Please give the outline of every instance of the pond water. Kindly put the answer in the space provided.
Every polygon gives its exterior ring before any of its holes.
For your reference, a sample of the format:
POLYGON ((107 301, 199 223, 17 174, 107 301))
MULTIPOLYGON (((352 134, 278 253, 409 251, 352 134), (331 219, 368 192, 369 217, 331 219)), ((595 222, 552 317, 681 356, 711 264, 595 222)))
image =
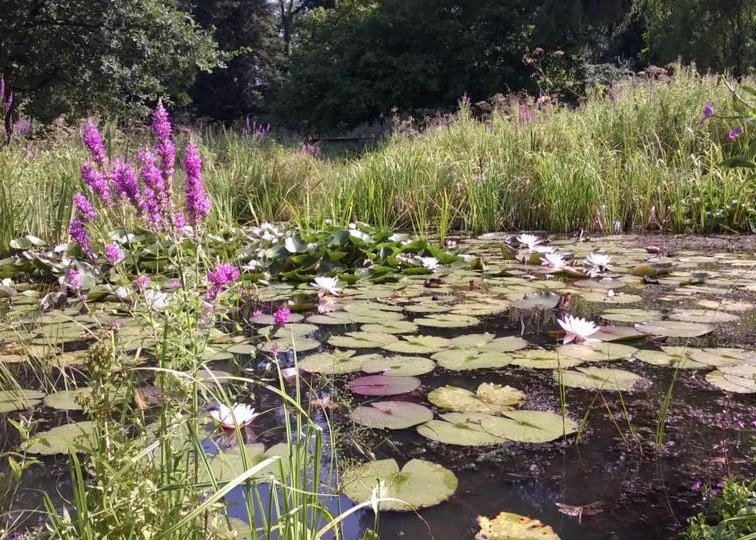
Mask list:
MULTIPOLYGON (((683 531, 689 518, 704 508, 705 494, 727 475, 753 476, 753 438, 756 433, 756 353, 754 343, 756 312, 756 257, 735 243, 669 247, 669 240, 624 236, 583 242, 572 239, 552 241, 551 246, 578 262, 596 250, 611 256, 611 263, 592 277, 582 275, 587 268, 578 264, 566 274, 538 263, 528 253, 526 265, 502 248, 503 236, 491 235, 459 242, 461 251, 476 257, 468 264, 441 266, 432 275, 405 276, 396 283, 356 285, 345 289, 336 305, 345 310, 319 316, 310 311, 274 334, 282 365, 295 365, 289 341, 311 348, 296 355, 302 384, 317 395, 327 391, 336 407, 314 413, 323 428, 337 430, 338 447, 327 449, 352 465, 367 460, 361 452, 368 448, 378 459, 395 459, 400 466, 415 458, 442 465, 457 475, 458 487, 445 502, 415 512, 381 512, 380 538, 472 539, 478 531, 476 517, 511 512, 542 521, 564 539, 630 539, 670 538, 683 531), (521 394, 510 407, 497 407, 491 415, 506 415, 509 409, 551 412, 574 421, 573 433, 544 442, 518 442, 519 435, 469 446, 444 434, 440 419, 457 405, 466 422, 479 423, 480 410, 496 402, 481 395, 481 384, 515 387, 521 394), (433 412, 432 428, 374 429, 354 423, 350 414, 358 406, 387 400, 421 404, 433 412), (371 373, 384 373, 381 362, 387 363, 390 388, 403 374, 401 365, 417 368, 421 386, 391 395, 368 384, 369 397, 351 392, 349 382, 371 373), (563 346, 558 320, 570 313, 601 325, 599 344, 563 346), (465 402, 437 393, 448 386, 471 391, 465 402), (433 361, 427 372, 416 366, 433 361), (367 369, 369 360, 379 367, 367 369)), ((26 477, 15 508, 33 508, 39 504, 39 488, 66 496, 68 472, 66 458, 50 456, 26 477)), ((269 356, 241 343, 217 339, 212 351, 219 359, 211 367, 233 373, 264 376, 269 356)), ((84 347, 69 327, 71 314, 83 322, 99 314, 115 319, 108 306, 84 316, 69 310, 29 333, 36 346, 62 345, 69 356, 84 347)), ((254 437, 269 447, 281 441, 282 412, 278 396, 256 391, 253 405, 268 412, 254 422, 254 437)), ((278 284, 259 290, 258 306, 268 312, 278 303, 307 288, 278 284)), ((44 429, 85 419, 82 412, 54 410, 40 403, 34 413, 50 420, 44 429)), ((373 512, 365 509, 345 521, 345 538, 355 540, 374 523, 373 512)), ((24 363, 7 363, 23 387, 35 390, 35 372, 24 363)), ((0 415, 2 450, 12 450, 20 442, 3 417, 21 414, 0 415)), ((346 497, 334 494, 323 497, 333 509, 347 510, 353 503, 346 497)), ((242 517, 239 490, 229 497, 231 513, 242 517)), ((87 379, 76 367, 65 367, 68 383, 87 379)), ((15 319, 23 316, 27 303, 15 302, 15 319)), ((267 318, 249 321, 260 331, 267 318)), ((208 424, 208 439, 218 433, 208 424)))

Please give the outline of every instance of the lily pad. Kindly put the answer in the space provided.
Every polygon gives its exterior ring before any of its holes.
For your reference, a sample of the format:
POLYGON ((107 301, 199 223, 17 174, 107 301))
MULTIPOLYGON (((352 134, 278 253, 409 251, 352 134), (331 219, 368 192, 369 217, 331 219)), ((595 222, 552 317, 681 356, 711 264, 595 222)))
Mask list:
POLYGON ((496 414, 513 409, 525 399, 525 394, 515 388, 489 383, 482 383, 474 393, 466 389, 448 385, 435 389, 428 394, 427 399, 436 406, 458 412, 478 412, 488 414, 496 414))
POLYGON ((678 369, 706 369, 712 367, 691 359, 683 352, 682 354, 665 351, 647 350, 640 350, 633 355, 640 361, 653 365, 678 369))
POLYGON ((379 348, 385 344, 392 343, 399 340, 394 334, 362 332, 349 332, 343 335, 332 336, 328 341, 330 345, 352 349, 361 348, 379 348))
POLYGON ((700 300, 696 304, 704 308, 714 310, 722 310, 734 312, 744 312, 752 310, 756 308, 755 304, 748 302, 737 301, 731 300, 700 300))
POLYGON ((432 420, 416 427, 417 432, 424 437, 446 444, 466 446, 479 446, 499 444, 505 441, 501 438, 485 431, 480 425, 482 418, 490 416, 485 414, 473 413, 448 413, 440 416, 445 420, 432 420))
POLYGON ((556 351, 561 355, 581 360, 585 362, 594 362, 618 360, 628 358, 638 350, 634 347, 615 343, 607 343, 601 342, 588 345, 584 344, 570 344, 559 347, 556 351))
POLYGON ((638 323, 657 320, 661 319, 662 313, 654 310, 635 309, 627 308, 618 308, 616 309, 609 309, 601 313, 600 317, 608 321, 614 322, 633 323, 638 323))
POLYGON ((715 328, 709 325, 690 322, 676 321, 655 321, 641 324, 636 324, 635 328, 642 333, 652 335, 664 337, 692 338, 702 336, 712 332, 715 328))
POLYGON ((424 357, 414 356, 394 356, 390 357, 377 354, 357 356, 354 360, 362 360, 361 366, 361 370, 367 373, 379 373, 389 376, 413 376, 422 375, 433 371, 436 367, 436 363, 432 360, 424 357))
POLYGON ((733 374, 724 373, 718 369, 707 374, 705 378, 709 383, 718 388, 728 392, 739 393, 756 393, 756 379, 752 377, 745 377, 733 374))
POLYGON ((756 352, 746 351, 742 349, 732 348, 707 348, 703 349, 690 349, 687 356, 696 361, 714 367, 724 367, 737 365, 743 363, 749 363, 756 364, 756 352))
POLYGON ((329 353, 322 353, 309 356, 299 361, 299 368, 307 372, 334 375, 349 373, 361 370, 362 360, 358 358, 352 358, 357 351, 351 350, 341 351, 337 350, 329 353))
POLYGON ((317 331, 319 327, 313 324, 301 323, 291 323, 282 327, 268 326, 262 328, 257 331, 259 335, 274 339, 275 338, 289 337, 293 335, 296 337, 303 337, 311 334, 317 331))
POLYGON ((607 304, 612 305, 620 305, 640 302, 643 298, 635 294, 618 293, 613 293, 613 291, 601 292, 592 292, 590 291, 584 292, 579 293, 582 299, 587 302, 607 304))
MULTIPOLYGON (((253 324, 261 326, 265 326, 274 325, 275 321, 273 315, 269 314, 264 314, 260 316, 251 320, 253 324)), ((299 323, 304 319, 303 315, 296 313, 291 313, 289 316, 289 323, 299 323)))
MULTIPOLYGON (((616 391, 632 391, 637 387, 648 382, 646 379, 629 371, 618 369, 590 367, 585 367, 572 370, 561 371, 561 383, 566 386, 591 390, 616 391)), ((560 371, 554 371, 554 379, 560 381, 560 371)))
POLYGON ((51 429, 47 431, 35 434, 30 440, 25 442, 21 445, 21 449, 26 452, 33 454, 45 455, 66 454, 70 451, 86 451, 91 448, 93 443, 92 438, 94 430, 94 424, 88 420, 82 422, 65 424, 51 429))
POLYGON ((22 390, 4 390, 0 391, 0 413, 5 413, 29 409, 37 405, 41 402, 45 395, 44 393, 33 390, 20 389, 22 390))
MULTIPOLYGON (((248 444, 241 447, 237 446, 231 449, 220 451, 208 460, 208 467, 201 467, 198 476, 199 482, 227 482, 231 481, 247 470, 254 467, 272 457, 283 458, 289 454, 289 447, 284 443, 280 443, 273 446, 266 451, 263 444, 248 444)), ((265 482, 280 478, 281 467, 286 465, 287 459, 277 459, 259 471, 252 479, 257 482, 265 482)))
POLYGON ((401 336, 401 340, 383 346, 382 348, 388 351, 405 354, 433 354, 451 346, 451 340, 442 337, 419 335, 411 335, 409 336, 401 336))
POLYGON ((700 309, 688 309, 673 312, 669 316, 670 319, 687 322, 714 324, 718 324, 737 321, 740 317, 736 315, 722 311, 700 309))
POLYGON ((269 352, 276 350, 280 352, 291 350, 295 350, 298 352, 303 352, 313 350, 319 348, 322 344, 318 341, 310 338, 302 337, 293 337, 289 336, 273 340, 264 344, 261 348, 262 351, 269 352))
POLYGON ((523 368, 542 369, 563 369, 578 366, 584 362, 580 359, 561 355, 557 350, 531 349, 532 350, 519 351, 512 356, 512 364, 523 368))
POLYGON ((349 382, 349 388, 355 394, 371 396, 382 396, 395 395, 407 393, 412 391, 419 387, 421 382, 417 377, 399 376, 370 375, 368 376, 360 377, 349 382))
POLYGON ((458 481, 454 473, 440 465, 419 459, 412 459, 400 470, 396 461, 392 459, 369 462, 345 471, 342 478, 343 493, 358 504, 370 501, 374 493, 379 497, 397 499, 404 502, 390 501, 383 501, 378 504, 378 509, 382 511, 407 511, 434 506, 451 497, 457 489, 458 481))
POLYGON ((536 292, 525 294, 523 298, 512 300, 512 307, 516 309, 529 311, 539 309, 546 310, 555 308, 558 304, 561 298, 560 294, 550 291, 546 291, 542 292, 536 292))
POLYGON ((437 361, 440 366, 448 370, 458 371, 482 369, 499 368, 509 365, 513 361, 512 356, 504 353, 496 352, 489 352, 482 350, 473 349, 469 350, 455 348, 438 352, 432 355, 432 358, 437 361))
POLYGON ((433 412, 423 405, 402 401, 382 401, 372 403, 368 406, 358 406, 351 412, 350 417, 358 424, 377 429, 404 429, 433 420, 433 412))
POLYGON ((390 334, 397 334, 412 333, 417 331, 418 327, 415 323, 404 320, 391 320, 378 323, 371 323, 362 325, 359 329, 363 332, 381 333, 390 334))
POLYGON ((559 540, 559 537, 550 526, 545 525, 538 520, 512 513, 506 512, 502 512, 493 519, 481 516, 477 517, 480 530, 475 536, 475 540, 559 540))
POLYGON ((543 443, 552 441, 576 432, 579 424, 568 418, 552 412, 526 410, 503 412, 503 417, 485 417, 481 422, 482 429, 494 435, 504 439, 529 443, 543 443))
POLYGON ((420 326, 440 328, 458 328, 474 326, 480 323, 480 320, 472 316, 452 314, 444 313, 446 314, 439 314, 429 315, 423 318, 418 318, 413 321, 420 326))

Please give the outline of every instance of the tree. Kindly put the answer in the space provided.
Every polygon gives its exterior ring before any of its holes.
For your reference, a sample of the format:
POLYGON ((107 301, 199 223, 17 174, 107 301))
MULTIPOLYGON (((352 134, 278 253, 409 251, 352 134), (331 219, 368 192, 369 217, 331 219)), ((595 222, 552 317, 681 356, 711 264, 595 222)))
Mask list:
POLYGON ((191 17, 180 8, 176 0, 0 0, 0 71, 19 103, 23 101, 25 112, 42 120, 48 120, 60 114, 67 114, 78 117, 94 112, 117 113, 143 109, 144 103, 160 97, 186 102, 185 90, 199 70, 209 70, 218 65, 220 58, 211 36, 199 28, 191 17))
POLYGON ((319 8, 334 8, 336 0, 275 0, 277 5, 279 27, 287 56, 291 54, 292 50, 292 41, 295 34, 298 19, 304 14, 311 10, 319 8))

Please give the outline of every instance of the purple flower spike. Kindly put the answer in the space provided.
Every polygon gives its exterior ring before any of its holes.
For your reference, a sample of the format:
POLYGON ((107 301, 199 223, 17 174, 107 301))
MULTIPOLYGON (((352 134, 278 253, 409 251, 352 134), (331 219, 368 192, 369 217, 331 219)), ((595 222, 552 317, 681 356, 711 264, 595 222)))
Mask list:
POLYGON ((713 104, 711 102, 707 102, 704 107, 702 117, 700 121, 701 125, 714 115, 714 113, 715 113, 713 104))
POLYGON ((167 111, 163 106, 162 101, 159 101, 153 115, 152 129, 157 139, 156 151, 160 159, 160 164, 166 191, 170 197, 172 193, 172 182, 175 164, 175 147, 172 140, 172 129, 167 111))
POLYGON ((63 282, 65 286, 74 292, 77 292, 81 290, 83 286, 80 274, 77 268, 73 267, 69 267, 66 271, 65 276, 63 282))
POLYGON ((94 221, 99 217, 93 205, 86 197, 86 196, 79 192, 73 196, 73 203, 76 211, 80 219, 84 222, 94 221))
POLYGON ((141 214, 143 210, 143 203, 136 174, 129 164, 118 160, 113 167, 113 175, 116 193, 122 197, 128 199, 131 204, 136 208, 138 214, 141 214))
POLYGON ((96 125, 90 121, 86 121, 83 126, 83 131, 82 138, 84 143, 88 150, 93 161, 99 165, 105 164, 106 154, 102 137, 96 125))
POLYGON ((95 169, 90 163, 86 163, 82 166, 81 175, 84 182, 106 205, 110 206, 113 203, 110 185, 108 181, 102 173, 96 169, 95 169))
POLYGON ((733 141, 742 134, 742 130, 743 131, 741 127, 735 127, 729 131, 726 137, 727 141, 733 141))
POLYGON ((205 294, 205 302, 213 302, 221 291, 230 284, 240 279, 240 272, 234 264, 224 263, 218 266, 207 274, 207 279, 211 286, 205 294))
POLYGON ((147 149, 140 149, 137 153, 137 160, 139 164, 141 181, 144 185, 144 203, 148 219, 153 227, 159 228, 169 215, 170 207, 162 175, 156 164, 156 158, 154 154, 147 149))
POLYGON ((211 210, 211 203, 205 191, 201 174, 202 163, 197 146, 193 144, 189 144, 186 149, 184 164, 186 172, 186 211, 190 224, 196 228, 199 223, 201 223, 211 210))
POLYGON ((277 327, 283 327, 289 322, 291 314, 290 308, 286 305, 282 305, 275 311, 273 315, 274 325, 277 327))
POLYGON ((115 243, 109 243, 104 246, 104 254, 106 258, 110 264, 115 266, 124 259, 124 254, 120 247, 115 243))
POLYGON ((146 289, 151 283, 149 276, 142 274, 133 280, 132 284, 133 288, 137 291, 141 291, 146 289))
POLYGON ((91 253, 92 249, 86 229, 83 222, 79 218, 75 218, 70 222, 69 233, 72 239, 77 243, 78 243, 84 253, 91 253))

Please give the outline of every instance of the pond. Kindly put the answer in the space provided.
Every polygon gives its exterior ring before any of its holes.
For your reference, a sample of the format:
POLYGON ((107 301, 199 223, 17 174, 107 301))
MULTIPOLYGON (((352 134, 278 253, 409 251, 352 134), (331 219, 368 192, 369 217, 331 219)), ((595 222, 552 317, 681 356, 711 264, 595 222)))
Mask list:
MULTIPOLYGON (((685 529, 688 519, 703 509, 706 497, 729 475, 753 476, 753 437, 756 433, 756 349, 756 266, 751 239, 630 236, 552 239, 491 235, 458 239, 449 262, 414 261, 424 271, 406 272, 386 280, 322 283, 318 299, 309 283, 256 282, 246 304, 217 327, 203 358, 232 395, 264 412, 243 428, 247 443, 255 442, 254 462, 287 449, 280 447, 287 413, 277 392, 222 378, 238 376, 278 382, 274 363, 289 368, 287 392, 301 401, 328 436, 319 480, 325 504, 337 514, 369 499, 379 477, 378 494, 424 507, 416 511, 381 511, 379 518, 380 538, 486 538, 477 520, 508 512, 539 521, 553 530, 523 518, 518 527, 530 527, 547 539, 673 538, 685 529), (283 324, 273 328, 276 308, 293 298, 292 313, 283 324), (345 471, 339 479, 330 475, 334 456, 345 471)), ((81 367, 95 327, 118 325, 121 348, 132 352, 155 345, 114 288, 85 311, 78 302, 38 315, 40 298, 55 287, 50 284, 20 287, 10 306, 7 329, 0 333, 0 361, 28 393, 24 405, 5 395, 0 400, 4 452, 22 443, 7 421, 23 415, 44 419, 38 431, 88 420, 72 392, 50 392, 87 385, 88 375, 81 367), (54 357, 55 367, 44 381, 28 358, 30 348, 37 357, 54 357)), ((26 445, 45 466, 29 469, 13 507, 28 509, 40 506, 40 488, 60 503, 70 495, 68 463, 67 446, 26 445)), ((219 429, 208 415, 204 443, 209 455, 220 455, 237 444, 235 433, 219 429)), ((344 538, 356 540, 375 523, 370 505, 344 518, 344 538)), ((231 515, 247 519, 242 487, 227 496, 231 515)), ((406 503, 381 502, 384 508, 408 510, 406 503)), ((144 371, 143 384, 151 385, 155 374, 144 371)))

